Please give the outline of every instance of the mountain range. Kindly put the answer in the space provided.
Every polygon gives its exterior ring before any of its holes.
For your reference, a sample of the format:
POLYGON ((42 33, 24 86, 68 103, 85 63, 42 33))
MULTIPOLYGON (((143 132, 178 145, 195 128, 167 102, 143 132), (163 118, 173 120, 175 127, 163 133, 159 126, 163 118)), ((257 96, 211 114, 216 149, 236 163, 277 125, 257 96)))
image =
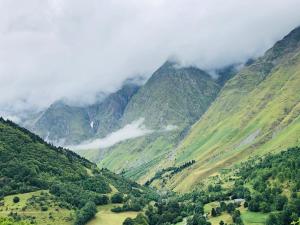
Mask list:
POLYGON ((53 104, 40 115, 28 128, 42 137, 48 140, 67 145, 74 145, 108 136, 129 124, 142 119, 142 128, 148 130, 147 134, 119 142, 106 148, 92 147, 85 149, 77 150, 80 154, 96 163, 101 167, 108 168, 143 183, 153 176, 160 169, 175 165, 179 165, 192 160, 197 160, 193 167, 196 175, 188 171, 175 176, 166 183, 169 188, 177 190, 185 190, 191 185, 196 185, 199 179, 218 172, 222 168, 245 159, 252 155, 276 151, 289 146, 299 144, 299 121, 299 52, 300 28, 296 28, 259 58, 250 60, 239 70, 233 65, 218 70, 219 77, 213 77, 206 72, 193 66, 183 67, 174 62, 168 61, 161 66, 143 85, 126 84, 118 91, 109 95, 103 100, 91 105, 83 107, 71 106, 60 101, 53 104), (283 141, 289 138, 289 142, 283 141))
POLYGON ((0 117, 0 225, 27 225, 31 224, 68 225, 98 224, 103 225, 160 225, 215 225, 222 224, 253 225, 296 224, 300 217, 300 147, 300 125, 300 26, 292 31, 259 58, 249 60, 242 66, 232 65, 215 71, 220 76, 214 76, 194 66, 181 66, 176 62, 166 61, 143 85, 127 82, 117 91, 99 99, 93 104, 82 106, 74 106, 62 100, 55 102, 43 111, 31 115, 23 123, 28 129, 0 117), (99 143, 129 133, 136 133, 101 149, 99 143), (77 153, 56 145, 76 146, 77 153))

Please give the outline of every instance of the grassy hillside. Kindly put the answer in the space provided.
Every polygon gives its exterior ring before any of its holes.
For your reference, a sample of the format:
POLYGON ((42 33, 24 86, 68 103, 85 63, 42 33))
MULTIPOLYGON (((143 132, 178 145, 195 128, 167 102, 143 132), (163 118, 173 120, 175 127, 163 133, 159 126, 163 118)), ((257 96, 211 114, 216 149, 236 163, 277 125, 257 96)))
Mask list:
POLYGON ((233 78, 227 82, 216 100, 209 109, 193 127, 190 132, 180 145, 176 151, 176 164, 180 164, 189 160, 196 160, 195 165, 188 171, 179 174, 169 182, 169 187, 182 191, 190 189, 191 185, 195 185, 203 178, 213 174, 218 173, 220 169, 247 158, 254 155, 279 151, 286 147, 296 145, 300 143, 300 42, 300 28, 297 28, 279 42, 263 56, 242 70, 233 78))
POLYGON ((125 171, 125 175, 133 179, 143 183, 159 169, 161 160, 173 157, 172 151, 183 137, 188 127, 202 115, 216 97, 220 89, 220 85, 209 75, 205 72, 195 67, 184 67, 180 68, 175 63, 167 62, 160 67, 132 98, 125 110, 122 120, 124 125, 140 118, 144 118, 144 122, 147 128, 154 130, 155 132, 146 136, 133 139, 122 142, 104 150, 100 150, 80 151, 80 154, 97 163, 101 167, 108 168, 116 172, 125 171))
POLYGON ((133 97, 126 108, 123 120, 123 125, 143 117, 145 120, 145 124, 151 128, 161 128, 170 125, 175 125, 181 127, 189 125, 198 119, 205 111, 218 94, 220 87, 206 72, 194 67, 187 67, 179 68, 175 63, 167 62, 159 68, 139 91, 133 97))
POLYGON ((36 224, 61 224, 72 225, 70 224, 83 225, 94 216, 97 210, 95 205, 105 205, 114 201, 114 193, 122 196, 120 201, 126 205, 126 210, 131 210, 130 202, 136 202, 135 210, 140 211, 146 203, 157 198, 156 194, 152 191, 107 170, 100 170, 95 165, 71 151, 61 148, 57 148, 45 142, 40 138, 10 121, 6 121, 0 118, 0 218, 4 218, 9 217, 13 220, 24 220, 36 224))
POLYGON ((177 131, 172 131, 168 132, 158 132, 141 137, 124 141, 106 149, 97 150, 93 149, 80 151, 79 153, 92 161, 97 163, 100 168, 108 168, 113 171, 119 173, 123 173, 127 177, 134 180, 139 180, 142 184, 159 169, 159 162, 166 158, 170 157, 172 150, 179 141, 180 135, 177 131))

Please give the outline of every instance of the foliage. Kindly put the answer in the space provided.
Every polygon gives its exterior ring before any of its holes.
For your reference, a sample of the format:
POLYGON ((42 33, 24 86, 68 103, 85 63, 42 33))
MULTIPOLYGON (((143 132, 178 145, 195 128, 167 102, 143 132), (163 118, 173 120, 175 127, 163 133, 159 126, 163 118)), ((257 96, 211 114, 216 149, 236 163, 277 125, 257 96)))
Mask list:
POLYGON ((261 212, 266 213, 273 212, 268 219, 267 224, 290 224, 294 217, 300 217, 300 198, 296 195, 290 194, 291 198, 286 197, 286 193, 293 193, 300 190, 300 147, 295 147, 277 154, 271 154, 261 158, 255 158, 242 164, 237 175, 241 176, 241 180, 251 184, 253 187, 253 191, 249 196, 249 190, 243 197, 248 198, 249 202, 247 205, 249 210, 255 212, 261 212), (284 188, 285 194, 283 191, 284 188))
POLYGON ((93 218, 97 211, 96 206, 94 202, 88 202, 77 212, 76 216, 75 225, 83 225, 92 218, 93 218))
MULTIPOLYGON (((96 212, 94 205, 99 205, 108 204, 109 199, 106 194, 111 192, 111 185, 118 189, 122 195, 126 193, 129 196, 147 199, 147 202, 157 198, 157 194, 148 188, 139 185, 107 170, 99 170, 95 165, 71 151, 53 146, 45 142, 40 138, 27 130, 22 128, 10 121, 6 121, 0 117, 0 199, 5 196, 12 194, 17 194, 39 190, 49 190, 50 193, 55 196, 55 200, 61 207, 73 210, 77 210, 76 223, 82 224, 92 217, 96 212)), ((42 211, 49 211, 49 205, 45 203, 45 195, 38 198, 32 197, 28 204, 40 202, 38 209, 42 211)), ((13 201, 17 203, 19 199, 16 195, 13 201)))
POLYGON ((0 225, 28 225, 31 223, 24 221, 16 221, 11 218, 0 218, 0 225))
POLYGON ((174 167, 169 167, 161 170, 155 173, 154 177, 153 177, 145 183, 145 186, 149 186, 154 180, 158 179, 162 179, 164 174, 168 173, 168 178, 170 178, 175 174, 179 173, 180 172, 186 168, 187 168, 191 166, 195 163, 195 160, 191 160, 177 167, 173 166, 174 167))
POLYGON ((148 220, 143 214, 139 213, 135 219, 128 218, 127 217, 123 223, 123 225, 149 225, 148 220))

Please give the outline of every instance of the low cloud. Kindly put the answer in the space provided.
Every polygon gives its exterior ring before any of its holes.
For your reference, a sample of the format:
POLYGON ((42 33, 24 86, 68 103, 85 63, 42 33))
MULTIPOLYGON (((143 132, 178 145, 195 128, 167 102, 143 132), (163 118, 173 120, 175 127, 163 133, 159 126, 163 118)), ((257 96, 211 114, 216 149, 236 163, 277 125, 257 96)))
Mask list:
POLYGON ((98 92, 112 92, 119 88, 124 80, 140 75, 148 77, 166 60, 171 57, 177 58, 184 65, 195 65, 203 69, 211 70, 228 64, 242 62, 251 57, 255 57, 260 55, 290 31, 300 24, 299 12, 300 4, 299 0, 276 1, 272 0, 227 0, 225 4, 223 0, 110 0, 91 0, 87 1, 79 0, 0 0, 0 110, 8 105, 18 112, 26 109, 47 107, 56 100, 65 98, 75 102, 93 102, 98 92))
POLYGON ((173 131, 178 129, 178 126, 174 125, 166 125, 168 126, 164 127, 164 131, 173 131))
POLYGON ((122 128, 114 132, 113 132, 104 138, 87 141, 79 145, 73 146, 67 146, 67 148, 74 150, 96 149, 100 149, 109 147, 114 145, 122 141, 147 135, 152 133, 155 131, 147 129, 143 124, 144 120, 143 118, 140 119, 135 121, 131 123, 126 125, 122 128))

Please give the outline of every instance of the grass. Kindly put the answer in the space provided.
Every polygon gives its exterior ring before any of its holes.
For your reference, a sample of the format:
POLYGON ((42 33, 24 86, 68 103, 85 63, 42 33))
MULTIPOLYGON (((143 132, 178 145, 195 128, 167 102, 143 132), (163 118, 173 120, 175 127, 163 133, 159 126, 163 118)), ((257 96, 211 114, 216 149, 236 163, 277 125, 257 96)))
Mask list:
POLYGON ((117 213, 111 212, 111 209, 118 205, 116 204, 108 204, 110 205, 100 206, 98 208, 98 212, 95 217, 94 219, 87 223, 87 225, 122 225, 123 221, 128 217, 134 218, 137 216, 138 212, 127 212, 117 213))
MULTIPOLYGON (((41 191, 32 192, 23 194, 12 195, 4 197, 4 206, 0 206, 0 218, 7 217, 10 212, 15 212, 23 218, 35 217, 36 224, 58 225, 72 225, 73 221, 72 217, 73 215, 73 211, 57 207, 53 201, 50 204, 47 211, 41 211, 40 208, 30 207, 28 206, 27 202, 33 195, 37 196, 41 195, 41 191), (13 199, 17 195, 20 199, 19 203, 13 203, 13 199), (26 207, 26 209, 23 208, 26 207)), ((43 191, 46 192, 48 191, 43 191)))
POLYGON ((215 173, 222 168, 230 166, 235 163, 245 160, 250 156, 263 154, 283 150, 288 147, 294 146, 300 143, 299 134, 300 136, 300 97, 298 93, 300 93, 300 54, 294 56, 292 64, 285 62, 258 83, 251 87, 247 86, 249 83, 246 79, 252 79, 258 74, 254 74, 250 71, 245 71, 231 80, 224 88, 217 99, 199 121, 192 128, 190 132, 178 148, 176 156, 176 164, 180 164, 183 162, 193 159, 197 161, 191 171, 176 175, 170 183, 170 187, 177 191, 184 192, 189 190, 195 186, 202 179, 215 173), (246 87, 239 86, 241 83, 245 83, 246 87), (257 133, 256 137, 250 138, 254 133, 257 133))
POLYGON ((241 217, 245 225, 265 225, 266 219, 267 221, 268 214, 257 212, 244 211, 242 212, 241 213, 241 217))
POLYGON ((212 208, 220 207, 219 206, 219 202, 211 202, 209 203, 204 205, 204 212, 207 213, 211 213, 212 208))
POLYGON ((219 225, 219 224, 221 220, 226 223, 228 224, 232 224, 232 218, 230 214, 226 213, 222 213, 220 216, 216 217, 210 217, 209 219, 209 223, 210 221, 212 225, 219 225))
POLYGON ((178 131, 172 131, 170 132, 158 132, 141 137, 136 138, 124 141, 106 150, 100 150, 105 152, 103 152, 103 159, 99 160, 99 150, 80 151, 80 154, 93 161, 97 161, 99 167, 107 168, 115 172, 120 173, 124 168, 125 172, 125 177, 129 177, 134 180, 143 183, 151 177, 150 173, 155 173, 157 165, 164 159, 169 151, 174 148, 174 145, 177 141, 179 133, 178 131))
MULTIPOLYGON (((31 219, 28 217, 35 217, 36 224, 55 225, 72 225, 74 221, 72 218, 75 214, 75 212, 71 210, 63 209, 58 207, 53 200, 47 202, 48 210, 43 212, 39 207, 29 205, 28 200, 34 196, 41 196, 41 193, 50 193, 46 190, 42 191, 38 191, 22 194, 12 195, 4 197, 3 201, 5 206, 0 206, 0 219, 8 216, 10 212, 17 212, 18 215, 22 216, 23 219, 31 219), (17 195, 20 199, 19 203, 14 203, 13 199, 17 195), (24 206, 26 208, 24 211, 24 206), (51 214, 51 218, 49 217, 51 214)), ((127 212, 117 213, 111 212, 111 209, 121 204, 111 204, 103 206, 97 206, 98 212, 94 218, 86 225, 122 225, 123 221, 128 217, 135 218, 139 212, 127 212)), ((110 185, 112 192, 109 194, 111 195, 119 191, 112 185, 110 185)))
MULTIPOLYGON (((265 225, 265 223, 269 214, 258 212, 251 212, 242 206, 241 205, 238 209, 241 213, 241 217, 245 225, 265 225)), ((209 222, 213 223, 211 224, 214 225, 219 225, 220 221, 223 220, 223 222, 227 223, 228 224, 233 224, 231 215, 226 212, 223 212, 220 216, 214 217, 209 216, 209 222)), ((210 202, 212 203, 205 204, 204 207, 204 212, 210 214, 212 208, 215 208, 219 206, 219 203, 217 202, 210 202)))

